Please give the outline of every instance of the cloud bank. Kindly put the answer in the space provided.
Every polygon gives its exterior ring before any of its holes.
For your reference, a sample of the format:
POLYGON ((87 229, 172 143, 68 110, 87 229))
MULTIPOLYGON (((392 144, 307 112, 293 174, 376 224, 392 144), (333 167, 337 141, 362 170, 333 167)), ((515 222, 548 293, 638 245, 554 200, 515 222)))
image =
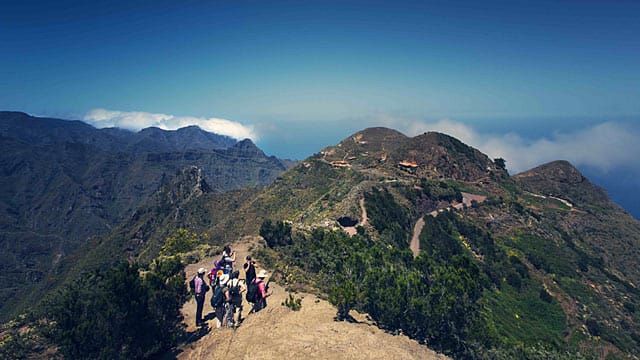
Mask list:
POLYGON ((640 172, 640 160, 638 156, 637 148, 640 143, 640 130, 624 124, 615 122, 605 122, 571 132, 555 133, 547 137, 535 139, 527 139, 516 133, 498 134, 483 133, 466 124, 448 119, 432 122, 410 121, 387 118, 383 120, 389 126, 394 127, 404 132, 408 135, 413 136, 429 131, 441 132, 457 138, 463 142, 476 148, 493 158, 503 157, 507 162, 507 167, 511 173, 517 173, 554 160, 567 160, 576 166, 588 166, 605 173, 617 168, 629 168, 640 172))
POLYGON ((255 142, 259 137, 252 125, 245 125, 229 120, 217 118, 207 118, 185 117, 163 114, 143 112, 132 112, 116 111, 104 109, 93 109, 84 116, 83 120, 98 128, 115 127, 136 131, 149 127, 157 127, 164 130, 173 130, 192 125, 196 125, 204 130, 218 134, 228 136, 240 140, 248 138, 255 142))

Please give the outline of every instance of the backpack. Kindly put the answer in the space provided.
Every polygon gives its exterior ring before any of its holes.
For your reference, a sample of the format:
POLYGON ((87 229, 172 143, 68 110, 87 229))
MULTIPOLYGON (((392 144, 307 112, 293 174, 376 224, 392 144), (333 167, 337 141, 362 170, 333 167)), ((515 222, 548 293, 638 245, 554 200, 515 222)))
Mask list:
POLYGON ((224 255, 216 262, 216 267, 219 269, 224 269, 226 265, 226 259, 224 255))
MULTIPOLYGON (((198 276, 196 274, 189 282, 189 287, 191 292, 194 293, 196 292, 195 278, 198 276)), ((203 279, 203 285, 202 283, 203 289, 203 293, 205 293, 209 291, 210 288, 203 279)))
POLYGON ((209 275, 210 281, 212 285, 213 286, 217 286, 218 282, 219 276, 225 273, 223 269, 216 266, 216 268, 212 269, 210 274, 209 275))
POLYGON ((251 303, 255 303, 258 299, 259 288, 257 283, 254 279, 248 286, 246 297, 246 300, 251 303))
POLYGON ((221 286, 217 286, 214 291, 211 300, 211 306, 215 308, 222 306, 225 296, 224 298, 223 287, 221 286))
POLYGON ((241 293, 240 280, 238 279, 234 279, 229 282, 229 292, 232 305, 233 304, 237 306, 241 306, 242 304, 242 298, 241 293))

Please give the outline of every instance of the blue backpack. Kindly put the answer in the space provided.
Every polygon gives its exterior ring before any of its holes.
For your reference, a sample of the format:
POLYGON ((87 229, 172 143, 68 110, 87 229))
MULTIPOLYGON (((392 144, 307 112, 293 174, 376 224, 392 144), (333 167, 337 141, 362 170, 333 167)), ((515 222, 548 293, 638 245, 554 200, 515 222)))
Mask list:
POLYGON ((215 308, 220 307, 224 302, 223 286, 217 286, 214 291, 211 300, 211 306, 215 308))

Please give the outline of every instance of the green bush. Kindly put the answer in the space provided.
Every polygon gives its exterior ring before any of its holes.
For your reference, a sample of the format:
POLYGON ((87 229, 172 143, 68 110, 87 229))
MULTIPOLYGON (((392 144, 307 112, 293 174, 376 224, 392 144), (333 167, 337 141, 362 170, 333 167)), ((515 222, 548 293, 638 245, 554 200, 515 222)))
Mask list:
POLYGON ((260 234, 266 241, 268 246, 272 248, 282 246, 290 245, 292 241, 291 226, 290 224, 283 221, 278 221, 274 224, 270 219, 266 219, 262 224, 260 228, 260 234))
MULTIPOLYGON (((386 233, 409 217, 386 190, 375 189, 369 194, 367 209, 377 221, 374 226, 382 235, 377 238, 370 237, 365 233, 350 236, 341 231, 332 231, 316 228, 307 233, 292 234, 290 245, 277 247, 277 262, 299 269, 310 283, 329 295, 329 301, 337 307, 336 320, 350 320, 349 311, 353 309, 368 313, 379 327, 394 333, 400 332, 454 358, 491 358, 490 354, 501 355, 518 353, 514 348, 520 346, 526 354, 564 354, 564 333, 567 329, 565 315, 555 299, 546 298, 542 291, 542 284, 530 276, 527 266, 514 253, 507 255, 504 244, 498 245, 491 235, 454 213, 443 213, 436 217, 427 216, 421 237, 421 253, 415 260, 408 246, 395 246, 400 238, 392 238, 386 233), (550 349, 530 350, 540 341, 547 343, 550 349), (503 349, 498 352, 491 352, 487 349, 503 349)), ((530 244, 531 253, 541 253, 541 244, 530 244)), ((546 264, 562 269, 561 263, 546 264)), ((275 224, 269 223, 267 228, 273 228, 275 224)))
POLYGON ((160 256, 170 256, 182 253, 186 253, 195 249, 196 245, 202 242, 202 237, 185 229, 181 228, 176 231, 175 234, 167 238, 160 252, 160 256))
POLYGON ((406 248, 409 244, 409 240, 411 225, 411 220, 409 211, 405 208, 396 202, 392 194, 385 188, 379 189, 374 187, 371 192, 365 194, 365 205, 370 222, 381 235, 382 240, 386 243, 401 248, 406 248))
POLYGON ((302 299, 300 298, 295 297, 293 293, 289 293, 289 295, 287 299, 286 299, 282 302, 282 306, 285 306, 289 308, 294 311, 298 311, 301 309, 302 305, 302 299))
POLYGON ((182 263, 175 257, 156 261, 149 272, 142 277, 138 265, 123 263, 114 268, 85 273, 44 302, 41 315, 48 325, 45 331, 45 336, 58 346, 60 351, 65 358, 83 359, 126 359, 147 357, 163 349, 167 349, 176 343, 182 331, 180 309, 186 298, 185 280, 182 263))

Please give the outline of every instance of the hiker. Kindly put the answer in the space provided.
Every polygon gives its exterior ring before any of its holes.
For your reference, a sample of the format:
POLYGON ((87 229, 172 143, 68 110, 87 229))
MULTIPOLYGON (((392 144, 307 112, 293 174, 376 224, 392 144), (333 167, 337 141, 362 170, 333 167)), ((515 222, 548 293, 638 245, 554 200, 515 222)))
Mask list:
POLYGON ((233 268, 233 264, 236 260, 236 257, 235 252, 232 251, 230 246, 228 245, 224 247, 224 248, 221 261, 220 261, 225 274, 230 274, 233 268))
POLYGON ((216 260, 214 264, 214 266, 211 270, 209 277, 210 286, 215 289, 215 284, 217 284, 217 277, 223 272, 220 260, 216 260))
POLYGON ((243 266, 246 275, 245 280, 247 285, 251 284, 256 277, 255 265, 255 261, 253 261, 251 256, 249 254, 246 258, 246 262, 243 266))
POLYGON ((196 305, 196 326, 201 326, 205 324, 205 323, 202 317, 203 306, 206 292, 209 290, 209 286, 205 282, 203 278, 206 271, 204 268, 200 268, 197 273, 193 280, 194 286, 196 305))
POLYGON ((242 295, 246 290, 246 284, 239 277, 240 272, 237 269, 232 272, 228 285, 230 298, 229 305, 229 316, 231 323, 235 324, 236 323, 234 319, 236 311, 238 309, 238 316, 237 323, 242 322, 242 312, 243 308, 242 303, 242 295))
POLYGON ((229 274, 222 274, 218 279, 218 285, 212 296, 211 303, 212 307, 215 309, 216 321, 217 319, 216 327, 219 328, 223 325, 226 315, 228 307, 227 304, 229 300, 229 293, 227 285, 229 278, 229 274))
POLYGON ((266 307, 267 305, 266 298, 272 295, 272 291, 269 291, 268 286, 264 281, 267 276, 267 272, 263 269, 257 275, 257 277, 254 281, 258 288, 254 305, 251 312, 257 312, 266 307))

